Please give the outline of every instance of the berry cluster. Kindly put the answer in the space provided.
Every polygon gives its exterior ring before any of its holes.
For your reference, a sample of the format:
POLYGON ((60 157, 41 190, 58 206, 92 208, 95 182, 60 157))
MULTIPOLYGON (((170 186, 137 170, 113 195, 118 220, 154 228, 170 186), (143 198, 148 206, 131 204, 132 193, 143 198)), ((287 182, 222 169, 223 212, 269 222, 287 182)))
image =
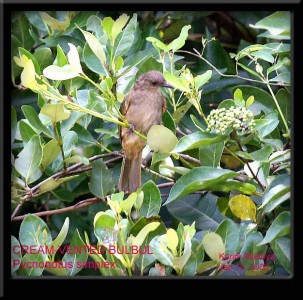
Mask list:
POLYGON ((207 131, 212 131, 218 133, 224 133, 226 129, 232 128, 240 133, 248 133, 254 128, 255 122, 253 117, 253 113, 245 107, 235 107, 233 106, 228 109, 224 108, 216 109, 211 111, 207 118, 208 124, 207 131))

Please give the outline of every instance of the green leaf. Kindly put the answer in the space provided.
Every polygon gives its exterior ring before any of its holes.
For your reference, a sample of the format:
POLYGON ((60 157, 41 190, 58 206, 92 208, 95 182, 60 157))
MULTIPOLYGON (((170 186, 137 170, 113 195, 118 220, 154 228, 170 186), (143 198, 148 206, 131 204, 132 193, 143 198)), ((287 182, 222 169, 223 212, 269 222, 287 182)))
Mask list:
POLYGON ((225 246, 222 239, 220 235, 214 232, 210 232, 205 234, 202 240, 202 244, 205 251, 212 260, 217 262, 218 264, 221 260, 220 255, 225 252, 225 246))
POLYGON ((14 273, 19 267, 21 263, 22 258, 21 251, 21 247, 19 242, 15 237, 11 235, 11 273, 14 273))
POLYGON ((64 67, 63 66, 68 64, 68 62, 67 58, 64 53, 60 45, 58 43, 57 48, 57 52, 55 60, 52 64, 60 67, 64 67))
POLYGON ((31 106, 27 105, 23 105, 21 108, 23 113, 29 122, 32 127, 36 129, 40 134, 41 130, 45 135, 52 138, 53 136, 53 135, 49 128, 42 124, 41 120, 39 118, 38 114, 35 109, 31 106))
POLYGON ((51 64, 52 64, 52 52, 50 48, 42 48, 36 50, 33 55, 38 63, 40 67, 41 71, 42 70, 47 66, 51 64))
POLYGON ((133 240, 132 245, 134 245, 141 246, 143 243, 148 234, 153 231, 157 229, 160 224, 159 222, 152 222, 143 227, 136 237, 133 240))
POLYGON ((247 108, 253 104, 254 100, 254 96, 250 96, 246 101, 245 107, 247 108))
POLYGON ((31 60, 32 60, 33 63, 35 68, 35 72, 39 75, 41 75, 41 70, 39 64, 33 54, 30 53, 30 52, 23 48, 19 47, 20 58, 22 56, 20 55, 25 55, 27 57, 31 60))
POLYGON ((43 157, 41 163, 41 165, 44 169, 50 165, 59 155, 61 151, 61 149, 60 147, 57 139, 51 139, 47 144, 43 146, 43 157))
POLYGON ((164 71, 164 77, 166 81, 172 85, 177 89, 178 89, 183 92, 190 92, 190 91, 189 87, 185 84, 183 82, 180 78, 172 74, 167 71, 164 71))
POLYGON ((106 55, 103 49, 103 47, 99 41, 93 34, 83 30, 79 28, 79 30, 83 33, 84 37, 90 48, 93 52, 98 58, 103 66, 106 64, 106 55))
POLYGON ((214 261, 206 261, 204 262, 197 267, 196 275, 197 273, 198 275, 203 273, 211 269, 215 269, 213 268, 217 267, 217 263, 214 261))
POLYGON ((18 273, 19 275, 24 276, 40 276, 42 273, 44 269, 44 265, 47 260, 47 255, 46 255, 42 253, 35 254, 27 253, 22 257, 22 260, 21 265, 25 266, 23 267, 25 268, 19 268, 18 273), (38 267, 40 262, 43 267, 38 267))
POLYGON ((284 212, 280 213, 277 218, 273 221, 271 225, 267 231, 265 236, 264 239, 257 245, 261 245, 269 243, 278 238, 282 236, 287 235, 290 233, 290 223, 291 221, 290 216, 290 212, 284 212))
POLYGON ((264 118, 255 120, 255 131, 256 129, 262 138, 270 134, 278 125, 279 124, 278 115, 276 112, 272 112, 265 115, 264 118))
POLYGON ((147 37, 146 40, 152 42, 153 46, 157 49, 163 50, 164 52, 168 53, 169 51, 168 47, 162 42, 158 39, 153 37, 147 37))
POLYGON ((237 88, 234 93, 234 100, 236 105, 239 106, 243 106, 244 102, 245 104, 243 97, 243 95, 241 89, 237 88))
POLYGON ((123 14, 119 16, 119 17, 114 23, 112 27, 111 34, 111 40, 113 46, 115 41, 115 40, 118 35, 122 30, 127 23, 130 17, 123 13, 123 14))
POLYGON ((105 32, 109 39, 111 39, 111 36, 112 28, 115 22, 111 17, 107 17, 103 18, 102 22, 101 22, 104 33, 105 32))
POLYGON ((204 73, 195 77, 194 81, 195 83, 195 89, 197 90, 201 87, 205 85, 210 79, 212 76, 212 72, 213 71, 209 70, 204 73))
POLYGON ((88 257, 84 242, 80 236, 80 235, 77 228, 74 232, 72 239, 70 243, 71 250, 72 254, 66 253, 61 260, 67 264, 67 269, 66 267, 69 276, 73 276, 80 272, 82 268, 81 264, 86 262, 88 257), (77 247, 82 250, 80 251, 76 251, 77 247))
POLYGON ((270 15, 259 21, 254 25, 249 25, 252 27, 258 29, 263 29, 268 30, 271 35, 278 40, 279 36, 282 36, 284 40, 285 39, 290 38, 290 22, 291 20, 289 11, 279 11, 270 15))
MULTIPOLYGON (((135 38, 135 33, 137 29, 138 24, 137 19, 137 15, 138 14, 134 13, 131 19, 125 28, 122 32, 122 34, 117 36, 117 39, 115 40, 113 53, 113 59, 115 59, 120 56, 124 56, 131 48, 134 42, 135 38)), ((115 26, 114 24, 113 29, 113 31, 115 26)))
POLYGON ((175 270, 179 273, 181 273, 189 259, 191 255, 191 250, 192 246, 191 239, 189 234, 186 234, 183 253, 182 255, 173 259, 173 266, 175 270))
POLYGON ((72 67, 72 66, 68 64, 61 67, 55 65, 51 65, 47 67, 43 70, 43 75, 48 78, 52 80, 65 80, 77 77, 79 76, 79 72, 72 67))
POLYGON ((173 114, 173 118, 176 124, 180 124, 179 123, 181 120, 185 115, 190 108, 191 108, 192 104, 189 100, 185 105, 181 105, 173 114))
POLYGON ((162 116, 162 120, 163 124, 166 128, 169 128, 175 135, 176 131, 176 126, 173 118, 171 114, 167 111, 165 111, 162 116))
POLYGON ((274 58, 271 53, 273 52, 271 50, 267 51, 269 50, 259 50, 254 52, 251 55, 255 57, 263 60, 268 62, 272 64, 274 63, 274 58))
POLYGON ((32 246, 37 251, 40 246, 48 246, 52 243, 52 239, 49 228, 48 227, 44 221, 39 217, 35 215, 28 214, 24 219, 21 224, 19 234, 19 239, 22 246, 32 246))
POLYGON ((70 176, 56 179, 50 177, 48 178, 40 185, 39 190, 39 195, 54 190, 58 187, 63 183, 78 177, 80 175, 72 175, 74 176, 70 176))
POLYGON ((194 133, 185 136, 180 139, 174 150, 174 152, 182 152, 187 150, 199 148, 204 146, 225 141, 228 139, 228 136, 207 132, 203 132, 199 131, 194 133))
POLYGON ((264 113, 269 113, 273 111, 275 107, 272 96, 267 92, 262 89, 257 87, 244 85, 241 85, 237 87, 242 91, 244 99, 248 98, 252 96, 254 97, 254 102, 249 106, 249 110, 256 116, 260 114, 263 110, 264 113))
POLYGON ((91 16, 87 19, 86 28, 88 30, 94 32, 95 35, 100 42, 104 45, 106 45, 107 38, 103 31, 101 24, 101 22, 102 22, 100 18, 94 15, 92 16, 91 16))
POLYGON ((274 179, 266 189, 263 196, 261 208, 265 207, 265 212, 268 213, 270 212, 276 207, 282 203, 290 198, 290 193, 291 189, 290 184, 290 176, 287 174, 282 174, 284 175, 280 175, 274 179))
POLYGON ((254 203, 251 199, 251 198, 244 195, 236 195, 229 200, 229 206, 231 210, 234 215, 242 220, 250 220, 255 221, 256 219, 256 206, 254 203))
POLYGON ((78 142, 78 138, 77 134, 73 131, 68 131, 63 137, 63 149, 65 158, 69 157, 70 156, 73 149, 77 147, 74 145, 78 142))
POLYGON ((199 152, 199 158, 200 160, 202 165, 205 166, 218 167, 220 164, 220 162, 224 148, 224 142, 219 142, 200 147, 199 152))
POLYGON ((97 142, 94 138, 89 131, 82 126, 76 123, 72 129, 77 135, 78 137, 78 141, 77 145, 82 146, 87 146, 96 145, 97 143, 97 142))
POLYGON ((101 64, 99 59, 98 58, 93 52, 90 48, 87 43, 86 43, 83 49, 83 53, 82 54, 84 62, 89 69, 98 74, 102 74, 103 75, 108 76, 108 72, 105 67, 101 64))
POLYGON ((166 233, 167 244, 168 248, 174 252, 175 251, 176 251, 179 241, 178 242, 178 237, 177 233, 174 229, 170 228, 169 228, 166 233))
POLYGON ((69 203, 74 201, 75 195, 74 193, 69 190, 64 188, 61 186, 56 189, 50 192, 56 197, 56 198, 65 202, 69 202, 69 203))
POLYGON ((106 195, 107 195, 113 190, 114 186, 114 184, 112 176, 112 171, 108 169, 102 160, 97 160, 92 163, 93 168, 91 174, 91 179, 89 184, 89 188, 92 193, 96 196, 101 199, 105 199, 106 195))
POLYGON ((39 167, 41 163, 43 153, 40 138, 39 136, 35 135, 29 141, 18 155, 18 157, 15 161, 15 167, 18 172, 25 179, 26 183, 30 183, 30 178, 39 167))
POLYGON ((67 216, 62 227, 60 231, 55 240, 51 243, 51 248, 53 245, 54 249, 58 249, 61 246, 65 239, 67 235, 69 227, 69 219, 67 216))
POLYGON ((240 253, 241 257, 240 260, 241 262, 244 266, 245 270, 255 269, 255 267, 253 266, 259 265, 264 263, 263 259, 257 257, 263 257, 266 252, 266 246, 264 245, 258 246, 258 244, 262 241, 263 237, 261 233, 259 232, 255 232, 251 234, 250 234, 245 241, 242 249, 240 253))
POLYGON ((215 230, 223 219, 224 218, 218 209, 216 204, 217 196, 210 194, 206 194, 205 196, 197 195, 190 195, 182 198, 175 202, 168 204, 167 207, 168 210, 171 215, 178 220, 187 224, 191 224, 195 221, 195 227, 201 230, 215 230))
MULTIPOLYGON (((288 124, 290 124, 291 120, 291 96, 289 92, 284 89, 279 89, 276 95, 276 97, 282 112, 288 124)), ((285 126, 283 124, 280 114, 278 115, 280 123, 279 126, 282 130, 285 130, 285 126)))
POLYGON ((20 134, 24 145, 35 135, 37 135, 36 131, 24 120, 20 120, 18 125, 19 127, 20 134))
POLYGON ((12 34, 21 42, 21 46, 26 49, 31 49, 34 43, 34 41, 30 35, 29 34, 30 25, 25 15, 20 16, 14 20, 12 20, 11 27, 12 34))
POLYGON ((115 226, 115 219, 114 217, 109 215, 104 212, 100 212, 95 215, 94 222, 94 232, 100 243, 106 246, 109 244, 113 244, 116 240, 117 236, 116 237, 115 226))
POLYGON ((236 172, 224 169, 219 169, 212 167, 207 166, 198 167, 191 170, 181 177, 172 188, 170 191, 169 197, 165 203, 165 205, 181 197, 199 190, 207 189, 211 185, 216 186, 221 184, 227 180, 234 177, 239 176, 236 172))
POLYGON ((150 148, 156 152, 166 153, 170 153, 175 147, 178 141, 177 137, 173 134, 171 130, 167 128, 162 125, 153 125, 148 132, 147 137, 147 143, 150 147, 150 148))
POLYGON ((289 274, 292 274, 291 257, 290 251, 291 245, 290 239, 287 237, 280 237, 280 238, 273 240, 270 244, 271 247, 279 262, 283 267, 289 274))
POLYGON ((173 255, 167 248, 167 242, 166 235, 160 235, 162 236, 157 236, 152 239, 149 245, 150 245, 150 249, 153 254, 160 263, 166 266, 174 267, 173 266, 173 255))
POLYGON ((65 108, 64 104, 60 103, 56 104, 48 104, 42 107, 41 112, 41 113, 45 115, 51 119, 53 123, 68 119, 70 115, 71 112, 65 108))
POLYGON ((144 184, 141 188, 141 189, 144 193, 144 197, 142 205, 140 211, 140 215, 148 218, 153 216, 157 216, 159 213, 161 206, 162 201, 161 196, 159 189, 153 181, 150 180, 144 184))
POLYGON ((181 48, 185 45, 185 42, 188 36, 188 32, 191 27, 191 25, 187 25, 183 27, 178 38, 169 43, 171 44, 167 45, 167 49, 170 51, 175 52, 181 48))
POLYGON ((225 219, 227 220, 223 220, 216 230, 216 233, 221 236, 222 239, 225 247, 225 254, 233 254, 237 252, 240 236, 240 232, 239 225, 237 224, 233 221, 229 219, 225 219))
POLYGON ((137 193, 131 193, 128 197, 128 198, 123 201, 120 202, 120 206, 122 210, 123 211, 125 212, 127 216, 129 216, 131 212, 132 208, 136 201, 138 196, 137 193))
POLYGON ((256 151, 250 153, 250 154, 253 159, 254 160, 262 162, 267 161, 270 155, 273 151, 273 149, 270 145, 266 145, 266 146, 256 151))

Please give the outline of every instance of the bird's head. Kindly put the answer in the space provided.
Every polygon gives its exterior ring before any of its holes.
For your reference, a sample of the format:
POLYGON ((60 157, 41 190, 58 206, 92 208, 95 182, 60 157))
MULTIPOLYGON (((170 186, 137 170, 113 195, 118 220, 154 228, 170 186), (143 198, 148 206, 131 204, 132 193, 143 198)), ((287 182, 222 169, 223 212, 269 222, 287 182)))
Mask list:
POLYGON ((166 82, 162 73, 158 71, 150 71, 148 72, 140 75, 136 81, 135 84, 135 89, 139 88, 149 90, 155 90, 161 87, 174 88, 174 87, 167 82, 166 82))

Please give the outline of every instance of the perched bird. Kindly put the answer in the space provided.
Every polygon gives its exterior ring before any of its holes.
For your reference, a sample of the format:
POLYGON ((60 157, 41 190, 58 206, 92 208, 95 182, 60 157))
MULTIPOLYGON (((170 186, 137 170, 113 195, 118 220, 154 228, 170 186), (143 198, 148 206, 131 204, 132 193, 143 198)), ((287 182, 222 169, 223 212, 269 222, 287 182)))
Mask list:
POLYGON ((129 128, 119 126, 119 131, 121 143, 124 150, 124 155, 118 187, 119 191, 131 193, 137 190, 141 185, 141 169, 142 151, 146 144, 146 141, 133 132, 135 130, 145 135, 153 125, 160 124, 162 119, 162 114, 166 109, 166 101, 159 88, 162 87, 174 88, 165 81, 162 73, 158 71, 150 71, 139 76, 130 92, 125 97, 121 105, 120 110, 121 114, 124 115, 130 126, 129 128))

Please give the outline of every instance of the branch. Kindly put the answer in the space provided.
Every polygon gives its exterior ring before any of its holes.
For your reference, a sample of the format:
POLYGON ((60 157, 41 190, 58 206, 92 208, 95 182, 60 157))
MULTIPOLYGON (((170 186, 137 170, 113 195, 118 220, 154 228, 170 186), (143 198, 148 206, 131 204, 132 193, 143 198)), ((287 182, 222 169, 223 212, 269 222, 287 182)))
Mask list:
POLYGON ((212 64, 206 59, 195 49, 193 50, 198 54, 193 53, 189 51, 183 50, 179 50, 175 52, 177 52, 186 53, 199 58, 202 60, 217 72, 220 76, 230 78, 236 78, 252 82, 260 83, 262 84, 276 86, 290 86, 288 85, 287 85, 279 83, 270 83, 245 77, 243 77, 237 74, 236 75, 232 75, 224 74, 219 70, 212 64))
POLYGON ((185 154, 182 154, 178 153, 178 155, 184 159, 197 164, 200 165, 201 165, 201 164, 200 160, 197 159, 185 154))
MULTIPOLYGON (((84 165, 84 163, 80 162, 70 167, 55 174, 54 174, 30 189, 22 200, 16 207, 11 217, 11 220, 13 220, 24 203, 33 197, 36 192, 38 191, 40 186, 50 178, 57 179, 63 176, 64 176, 72 174, 77 174, 85 172, 91 169, 91 166, 78 170, 76 170, 84 165)), ((122 154, 115 151, 115 152, 108 153, 99 155, 96 155, 88 159, 91 162, 101 158, 112 156, 119 156, 112 159, 108 160, 103 163, 108 164, 114 161, 121 159, 123 156, 122 154)))
MULTIPOLYGON (((38 217, 49 215, 65 213, 65 212, 72 211, 77 209, 95 204, 101 202, 101 201, 99 198, 95 197, 96 198, 92 198, 85 200, 84 200, 72 206, 67 207, 59 209, 46 211, 42 212, 35 213, 32 215, 40 216, 38 217)), ((12 221, 16 221, 23 220, 27 215, 27 214, 16 217, 13 217, 12 215, 12 221)))

